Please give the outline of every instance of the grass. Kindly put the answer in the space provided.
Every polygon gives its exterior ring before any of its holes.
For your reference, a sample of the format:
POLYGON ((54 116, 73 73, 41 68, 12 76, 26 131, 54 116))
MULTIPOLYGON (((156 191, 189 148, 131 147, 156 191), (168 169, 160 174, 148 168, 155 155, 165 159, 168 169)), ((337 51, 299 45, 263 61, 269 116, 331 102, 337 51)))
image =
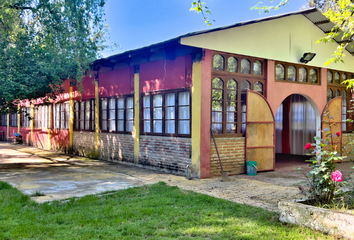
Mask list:
POLYGON ((95 195, 90 195, 80 198, 73 198, 65 202, 56 201, 40 204, 35 202, 15 188, 4 182, 0 182, 0 239, 283 239, 332 239, 332 237, 309 229, 291 225, 285 225, 279 222, 277 214, 259 208, 232 202, 168 186, 162 182, 156 184, 122 190, 111 194, 95 195))
POLYGON ((45 194, 39 191, 36 191, 35 193, 30 196, 33 197, 45 196, 45 194))

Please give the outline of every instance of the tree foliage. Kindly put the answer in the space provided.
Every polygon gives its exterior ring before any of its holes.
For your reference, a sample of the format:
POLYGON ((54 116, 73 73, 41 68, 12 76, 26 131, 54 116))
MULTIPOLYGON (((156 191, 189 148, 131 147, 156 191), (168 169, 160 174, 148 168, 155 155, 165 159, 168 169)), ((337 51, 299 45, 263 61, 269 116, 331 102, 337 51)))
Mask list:
POLYGON ((93 61, 97 58, 98 51, 102 50, 106 26, 103 23, 105 0, 0 0, 0 100, 1 112, 13 112, 16 107, 13 103, 18 100, 55 97, 58 92, 62 91, 61 86, 64 80, 69 79, 75 82, 80 82, 93 61))

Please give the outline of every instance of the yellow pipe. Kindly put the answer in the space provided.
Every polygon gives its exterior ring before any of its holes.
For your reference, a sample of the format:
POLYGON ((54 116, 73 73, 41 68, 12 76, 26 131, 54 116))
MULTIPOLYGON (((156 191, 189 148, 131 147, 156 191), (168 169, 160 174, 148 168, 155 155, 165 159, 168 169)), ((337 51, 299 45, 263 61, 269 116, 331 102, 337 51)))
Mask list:
POLYGON ((74 109, 73 92, 73 88, 74 87, 70 86, 69 95, 69 129, 69 152, 72 153, 73 151, 73 133, 74 115, 74 109))
POLYGON ((48 129, 47 128, 48 132, 48 147, 49 151, 51 148, 51 134, 52 118, 52 107, 53 105, 51 104, 49 105, 48 106, 48 121, 47 125, 48 123, 47 127, 48 129))
POLYGON ((138 163, 139 161, 139 145, 140 125, 140 102, 139 97, 140 99, 139 92, 139 88, 140 74, 138 73, 134 73, 134 105, 135 103, 134 110, 134 131, 133 135, 134 139, 134 163, 138 163))
POLYGON ((34 131, 34 106, 32 102, 31 105, 31 122, 30 120, 31 128, 31 132, 30 145, 34 146, 33 145, 34 133, 33 129, 34 131))
POLYGON ((16 132, 20 133, 21 121, 21 107, 19 103, 18 105, 18 122, 17 120, 18 127, 18 131, 16 132))
POLYGON ((191 105, 192 109, 192 123, 191 130, 192 152, 192 172, 194 177, 200 177, 200 142, 201 130, 200 126, 201 120, 201 93, 202 71, 202 61, 194 61, 192 69, 192 101, 191 105))
POLYGON ((10 118, 10 114, 7 114, 7 141, 9 141, 9 132, 10 118))
POLYGON ((99 153, 99 88, 98 81, 95 81, 95 152, 98 159, 99 153))

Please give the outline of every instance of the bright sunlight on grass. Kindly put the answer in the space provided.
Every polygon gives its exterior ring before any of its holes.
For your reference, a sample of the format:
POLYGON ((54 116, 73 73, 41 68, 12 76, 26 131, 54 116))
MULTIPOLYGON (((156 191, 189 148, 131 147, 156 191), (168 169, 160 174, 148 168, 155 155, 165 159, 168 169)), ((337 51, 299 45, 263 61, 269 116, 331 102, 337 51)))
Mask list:
POLYGON ((72 198, 66 202, 55 201, 50 203, 38 204, 31 200, 29 196, 23 194, 15 188, 4 182, 0 182, 0 239, 123 239, 191 239, 316 239, 325 239, 330 237, 308 229, 290 225, 284 225, 278 222, 278 214, 247 205, 243 205, 180 189, 176 187, 171 187, 162 182, 156 184, 122 190, 114 193, 99 195, 91 195, 80 198, 72 198))

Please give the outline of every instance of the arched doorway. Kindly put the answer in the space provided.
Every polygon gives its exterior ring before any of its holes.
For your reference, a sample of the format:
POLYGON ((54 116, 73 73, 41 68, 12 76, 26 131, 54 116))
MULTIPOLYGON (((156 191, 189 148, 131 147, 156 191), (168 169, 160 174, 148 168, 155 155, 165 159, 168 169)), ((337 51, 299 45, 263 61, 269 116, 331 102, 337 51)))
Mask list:
POLYGON ((307 96, 298 94, 293 94, 285 98, 275 114, 276 128, 276 167, 303 162, 310 158, 305 154, 309 152, 304 149, 304 146, 309 142, 314 142, 314 136, 320 136, 321 119, 319 110, 313 100, 307 96))

